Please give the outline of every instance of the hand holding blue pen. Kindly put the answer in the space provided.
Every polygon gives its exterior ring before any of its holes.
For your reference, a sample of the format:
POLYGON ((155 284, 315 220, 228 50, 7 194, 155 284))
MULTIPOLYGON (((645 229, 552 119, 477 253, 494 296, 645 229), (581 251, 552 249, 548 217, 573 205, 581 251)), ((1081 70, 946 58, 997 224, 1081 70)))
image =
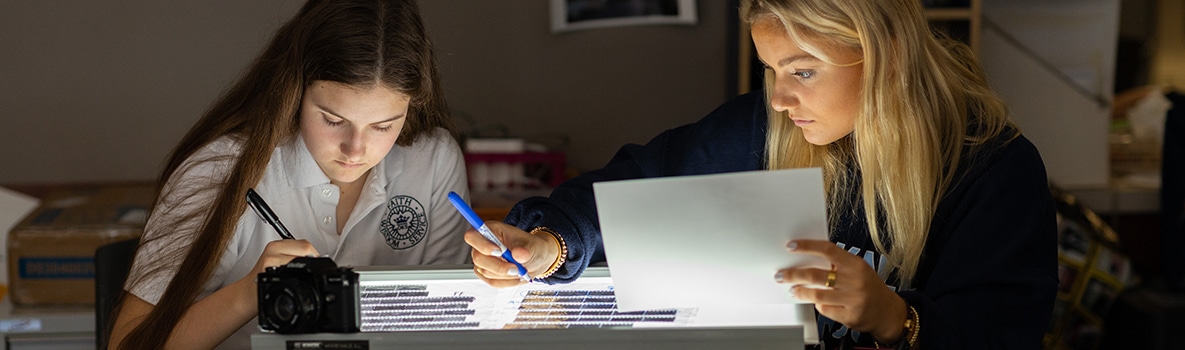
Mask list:
POLYGON ((515 260, 512 256, 509 250, 493 233, 484 222, 462 198, 454 192, 450 192, 448 195, 449 200, 473 227, 485 238, 496 245, 500 248, 502 258, 516 266, 520 279, 525 280, 529 280, 526 268, 515 260))

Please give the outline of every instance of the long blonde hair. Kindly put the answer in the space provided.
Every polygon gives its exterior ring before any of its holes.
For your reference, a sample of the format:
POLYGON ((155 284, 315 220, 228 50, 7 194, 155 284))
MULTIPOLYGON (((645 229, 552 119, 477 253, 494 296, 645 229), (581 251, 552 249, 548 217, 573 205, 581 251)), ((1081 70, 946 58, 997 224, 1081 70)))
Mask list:
POLYGON ((999 137, 1010 139, 1019 135, 1008 118, 1005 106, 987 84, 976 58, 965 44, 933 35, 918 0, 754 0, 743 3, 740 17, 748 23, 772 19, 780 21, 790 36, 806 51, 831 64, 840 65, 820 49, 825 46, 846 48, 862 53, 863 76, 854 131, 848 136, 829 145, 817 146, 807 142, 785 113, 769 108, 768 102, 774 78, 770 69, 765 74, 769 126, 766 166, 770 169, 822 167, 828 195, 828 210, 832 229, 845 211, 854 211, 860 201, 876 249, 886 256, 902 282, 908 286, 916 274, 935 210, 943 194, 953 184, 964 146, 977 145, 999 137))

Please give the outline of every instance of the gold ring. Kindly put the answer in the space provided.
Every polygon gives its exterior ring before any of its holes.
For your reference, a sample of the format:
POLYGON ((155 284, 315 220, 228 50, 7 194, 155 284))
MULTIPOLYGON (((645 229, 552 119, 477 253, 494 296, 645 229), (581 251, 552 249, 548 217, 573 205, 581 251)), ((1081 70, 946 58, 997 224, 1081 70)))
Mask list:
POLYGON ((828 274, 826 282, 824 285, 829 288, 833 288, 835 285, 836 280, 837 276, 837 272, 833 269, 828 274))

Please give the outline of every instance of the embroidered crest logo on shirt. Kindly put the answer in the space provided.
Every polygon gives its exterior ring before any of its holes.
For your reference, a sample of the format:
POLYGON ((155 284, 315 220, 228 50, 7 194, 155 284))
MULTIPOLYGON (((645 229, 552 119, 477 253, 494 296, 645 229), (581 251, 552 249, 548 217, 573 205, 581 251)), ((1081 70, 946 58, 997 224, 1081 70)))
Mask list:
POLYGON ((385 238, 386 243, 394 249, 401 250, 410 248, 418 244, 426 236, 428 229, 428 223, 426 213, 422 204, 414 198, 406 195, 398 195, 388 200, 386 216, 380 226, 380 231, 385 238))

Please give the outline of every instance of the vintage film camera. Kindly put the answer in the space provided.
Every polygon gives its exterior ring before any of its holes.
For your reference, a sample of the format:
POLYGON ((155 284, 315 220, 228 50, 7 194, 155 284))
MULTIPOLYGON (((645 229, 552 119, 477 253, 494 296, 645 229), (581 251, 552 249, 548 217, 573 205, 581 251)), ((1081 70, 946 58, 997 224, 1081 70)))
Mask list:
POLYGON ((283 334, 326 332, 346 333, 359 331, 361 321, 359 303, 359 275, 348 267, 338 267, 333 260, 327 257, 299 257, 282 266, 269 268, 257 276, 259 319, 261 329, 283 334))

